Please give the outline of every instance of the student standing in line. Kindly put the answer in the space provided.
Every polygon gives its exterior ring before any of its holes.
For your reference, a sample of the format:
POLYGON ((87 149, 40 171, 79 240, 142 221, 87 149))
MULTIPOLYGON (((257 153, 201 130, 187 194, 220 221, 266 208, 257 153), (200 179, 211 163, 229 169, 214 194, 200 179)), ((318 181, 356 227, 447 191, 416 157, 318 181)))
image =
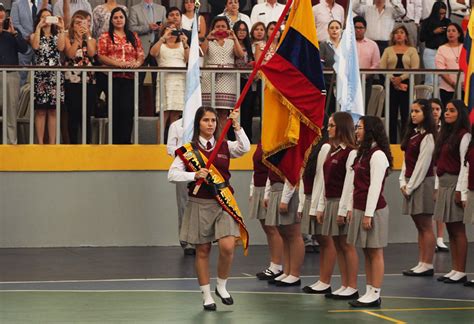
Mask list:
POLYGON ((180 234, 180 240, 193 244, 196 248, 195 266, 203 300, 203 309, 209 311, 216 311, 216 305, 211 294, 210 284, 209 261, 212 242, 217 241, 219 249, 219 255, 217 267, 217 279, 216 294, 225 305, 233 305, 233 300, 226 288, 227 279, 229 275, 234 253, 236 238, 241 237, 237 220, 229 215, 217 201, 216 193, 222 198, 226 207, 235 210, 232 203, 236 199, 232 196, 233 190, 228 183, 231 175, 229 171, 230 159, 241 156, 250 150, 250 142, 238 122, 238 112, 232 112, 229 117, 232 121, 237 141, 224 141, 215 160, 209 169, 205 168, 205 162, 210 156, 215 147, 219 132, 218 116, 215 109, 208 107, 200 107, 195 114, 193 140, 176 151, 178 155, 173 162, 168 173, 168 180, 172 182, 191 182, 189 189, 189 199, 186 207, 180 234), (193 191, 198 179, 205 179, 197 195, 193 191), (224 191, 230 188, 230 193, 224 191), (220 196, 223 191, 225 197, 220 196))
POLYGON ((453 100, 448 103, 446 107, 446 111, 444 115, 445 121, 435 145, 434 158, 436 165, 437 182, 435 188, 437 191, 437 196, 434 215, 436 220, 445 221, 448 232, 450 241, 452 264, 452 270, 448 273, 438 278, 438 280, 448 284, 455 283, 463 283, 467 281, 467 277, 465 272, 467 253, 467 240, 465 226, 463 222, 464 214, 461 199, 461 183, 465 176, 466 167, 463 162, 470 141, 468 112, 466 107, 461 100, 453 100))
POLYGON ((403 214, 411 216, 415 224, 418 231, 418 240, 419 260, 418 264, 410 269, 402 272, 406 276, 433 276, 434 272, 433 267, 433 259, 435 248, 435 239, 432 224, 432 217, 434 210, 434 202, 432 198, 434 193, 434 185, 435 181, 432 158, 435 144, 436 128, 433 117, 432 109, 428 100, 420 99, 414 102, 411 107, 411 118, 407 126, 407 130, 401 144, 401 148, 405 153, 403 164, 399 179, 401 192, 404 197, 403 202, 403 214))
POLYGON ((357 286, 358 258, 356 250, 354 246, 347 243, 347 236, 348 224, 346 221, 347 211, 347 205, 340 204, 340 200, 342 193, 347 168, 353 163, 346 165, 350 154, 355 155, 356 153, 355 148, 354 125, 352 117, 348 112, 336 112, 329 118, 328 129, 330 150, 328 153, 323 166, 323 193, 320 197, 317 213, 318 223, 322 224, 322 235, 330 237, 334 242, 337 254, 338 265, 341 273, 342 287, 326 297, 336 299, 355 299, 359 297, 357 286))
POLYGON ((268 268, 256 274, 256 277, 260 280, 270 280, 281 275, 282 273, 282 261, 283 242, 276 226, 270 226, 265 224, 265 220, 267 211, 267 207, 265 201, 265 189, 270 180, 268 178, 268 167, 262 162, 263 154, 261 143, 259 143, 253 157, 253 173, 250 187, 249 210, 249 219, 258 219, 267 238, 268 246, 270 254, 270 264, 268 268))
POLYGON ((381 305, 380 293, 384 275, 384 261, 383 248, 387 246, 388 240, 388 207, 383 194, 383 190, 385 179, 393 161, 389 143, 383 123, 380 118, 372 116, 365 116, 360 119, 356 128, 356 140, 360 144, 352 167, 348 167, 340 204, 344 205, 353 202, 352 213, 348 213, 350 220, 347 239, 348 243, 362 248, 365 256, 366 288, 366 293, 358 299, 348 303, 353 307, 377 307, 381 305))

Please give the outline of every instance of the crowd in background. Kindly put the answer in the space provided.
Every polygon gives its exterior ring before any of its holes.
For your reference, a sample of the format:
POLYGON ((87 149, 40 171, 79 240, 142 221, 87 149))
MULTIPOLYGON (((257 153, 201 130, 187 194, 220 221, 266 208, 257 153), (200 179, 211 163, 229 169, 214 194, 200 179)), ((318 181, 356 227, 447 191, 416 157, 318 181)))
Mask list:
MULTIPOLYGON (((0 6, 0 65, 83 66, 105 66, 113 68, 134 68, 149 66, 185 68, 188 59, 195 5, 193 0, 176 1, 170 0, 108 0, 104 3, 94 0, 58 0, 52 3, 39 0, 15 0, 0 6)), ((353 11, 357 15, 354 20, 359 59, 361 69, 436 69, 458 69, 461 49, 470 8, 470 0, 365 0, 353 0, 353 11)), ((283 10, 285 1, 269 0, 201 0, 199 23, 199 37, 203 67, 218 68, 250 68, 259 57, 267 40, 283 10)), ((39 144, 56 142, 56 108, 61 105, 68 132, 62 135, 62 143, 81 143, 79 135, 82 128, 82 73, 67 72, 57 77, 55 72, 35 71, 33 83, 36 139, 39 144)), ((332 69, 335 51, 341 38, 348 1, 321 0, 313 2, 313 12, 317 28, 322 64, 332 69)), ((113 73, 113 143, 122 144, 130 143, 133 123, 134 74, 126 71, 113 73)), ((157 115, 162 108, 166 135, 170 124, 179 119, 184 106, 185 77, 183 73, 166 73, 162 79, 152 72, 153 96, 153 110, 157 115)), ((407 123, 409 103, 408 73, 396 73, 387 76, 390 80, 390 143, 397 143, 403 136, 403 127, 398 127, 399 115, 402 126, 407 123)), ((215 73, 214 105, 222 122, 241 93, 234 73, 215 73)), ((8 143, 17 144, 16 122, 20 88, 29 81, 27 72, 8 72, 7 103, 8 143)), ((108 88, 107 73, 87 73, 87 117, 96 114, 101 102, 107 102, 108 88)), ((242 126, 252 141, 252 118, 260 116, 261 81, 256 80, 242 105, 242 126)), ((440 98, 444 104, 453 99, 459 82, 456 75, 446 74, 439 78, 440 98)), ((211 106, 211 73, 202 73, 203 105, 211 106)), ((328 94, 328 112, 336 110, 333 80, 330 75, 326 79, 328 94)), ((384 84, 382 76, 367 75, 365 96, 368 103, 373 83, 384 84)), ((139 73, 139 107, 145 106, 145 73, 139 73)), ((276 50, 276 39, 263 61, 268 61, 276 50)), ((434 85, 433 78, 429 73, 421 82, 427 85, 434 85)), ((87 118, 87 142, 91 143, 90 118, 87 118)), ((242 89, 248 76, 242 73, 240 83, 242 89)))

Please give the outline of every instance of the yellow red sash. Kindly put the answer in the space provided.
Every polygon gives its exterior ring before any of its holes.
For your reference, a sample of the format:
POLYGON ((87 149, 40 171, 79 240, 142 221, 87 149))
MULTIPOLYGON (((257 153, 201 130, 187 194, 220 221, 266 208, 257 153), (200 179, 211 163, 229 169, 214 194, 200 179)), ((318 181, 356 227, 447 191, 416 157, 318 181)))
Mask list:
MULTIPOLYGON (((206 185, 204 187, 212 194, 224 211, 226 211, 234 220, 239 225, 240 237, 244 250, 244 255, 248 254, 249 235, 242 217, 241 212, 233 195, 224 178, 213 164, 209 169, 209 173, 204 181, 206 185)), ((198 148, 191 143, 188 143, 177 149, 176 153, 186 165, 189 170, 195 172, 206 166, 207 162, 206 156, 200 152, 198 148)))

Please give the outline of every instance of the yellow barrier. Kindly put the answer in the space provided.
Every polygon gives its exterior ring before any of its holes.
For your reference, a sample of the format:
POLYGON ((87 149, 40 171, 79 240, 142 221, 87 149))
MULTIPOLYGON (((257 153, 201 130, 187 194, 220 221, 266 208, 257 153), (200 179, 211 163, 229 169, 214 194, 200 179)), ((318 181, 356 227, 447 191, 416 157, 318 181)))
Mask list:
MULTIPOLYGON (((43 171, 48 172, 73 171, 141 171, 146 170, 161 171, 168 170, 173 159, 166 154, 166 145, 0 145, 0 171, 23 172, 43 171)), ((257 146, 252 144, 251 151, 243 157, 231 160, 231 170, 253 170, 252 156, 257 146)), ((398 144, 391 147, 394 158, 394 169, 401 169, 403 155, 398 144)))

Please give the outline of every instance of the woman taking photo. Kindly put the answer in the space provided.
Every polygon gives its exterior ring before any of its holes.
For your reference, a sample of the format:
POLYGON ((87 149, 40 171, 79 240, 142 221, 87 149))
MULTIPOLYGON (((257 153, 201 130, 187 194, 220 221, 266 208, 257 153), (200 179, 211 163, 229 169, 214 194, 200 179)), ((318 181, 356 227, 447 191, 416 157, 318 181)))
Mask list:
MULTIPOLYGON (((34 88, 35 100, 34 104, 35 114, 35 125, 38 144, 44 144, 44 138, 47 119, 48 140, 49 144, 56 144, 56 104, 58 99, 62 103, 64 102, 63 79, 63 74, 60 72, 60 94, 57 93, 57 76, 56 72, 38 71, 34 73, 34 88)), ((34 60, 36 65, 45 66, 61 66, 60 53, 65 49, 65 39, 63 18, 59 17, 57 24, 48 23, 46 19, 53 14, 47 9, 43 9, 39 11, 35 25, 35 31, 31 36, 31 44, 34 51, 34 60)))
MULTIPOLYGON (((90 20, 86 19, 91 16, 88 12, 80 10, 75 12, 71 19, 71 24, 69 28, 69 35, 65 39, 65 53, 67 58, 66 63, 69 66, 92 66, 93 59, 96 54, 96 40, 91 37, 90 20)), ((82 127, 82 72, 72 70, 65 73, 66 84, 65 85, 65 99, 68 112, 68 127, 70 143, 75 144, 79 143, 78 137, 79 131, 82 127)), ((86 72, 87 91, 87 103, 86 107, 87 111, 87 119, 86 123, 87 131, 86 142, 91 144, 91 132, 90 117, 96 102, 96 82, 94 72, 86 72)))
POLYGON ((393 161, 384 125, 380 118, 372 116, 365 116, 360 119, 356 128, 356 139, 359 145, 353 164, 346 170, 346 179, 340 204, 344 205, 352 199, 353 206, 352 213, 347 213, 350 218, 347 240, 349 244, 362 248, 365 258, 366 286, 366 293, 358 299, 348 303, 353 307, 378 307, 381 303, 380 293, 384 275, 384 261, 383 248, 387 246, 388 240, 388 218, 389 214, 388 207, 383 194, 385 179, 393 161))
MULTIPOLYGON (((416 48, 409 43, 408 32, 405 26, 402 25, 395 28, 391 34, 390 46, 386 48, 382 56, 380 64, 381 69, 419 69, 419 57, 416 48)), ((390 84, 390 114, 389 118, 390 124, 389 131, 390 143, 394 144, 398 142, 398 116, 400 111, 401 122, 402 128, 399 136, 402 137, 404 133, 403 129, 407 123, 409 106, 409 93, 408 84, 409 74, 389 74, 390 84)))
POLYGON ((250 144, 247 137, 238 122, 238 112, 232 112, 229 117, 232 121, 237 141, 224 141, 211 168, 207 169, 199 162, 197 167, 191 162, 209 158, 216 144, 219 133, 219 122, 216 111, 212 108, 202 107, 197 110, 195 117, 193 138, 191 142, 178 149, 178 155, 173 162, 168 173, 168 180, 172 182, 191 182, 189 189, 189 199, 185 211, 179 239, 195 245, 196 249, 195 265, 199 284, 202 294, 204 310, 215 311, 216 305, 212 296, 210 286, 209 259, 212 242, 217 241, 219 249, 219 255, 217 269, 217 281, 216 294, 225 305, 233 305, 233 299, 226 289, 226 284, 233 258, 236 238, 240 237, 238 224, 231 216, 227 214, 217 202, 214 193, 217 189, 217 185, 212 182, 204 182, 197 194, 193 193, 196 181, 200 179, 211 180, 209 176, 210 172, 213 178, 222 178, 222 183, 227 184, 233 193, 233 189, 228 184, 231 176, 229 169, 230 159, 242 156, 250 150, 250 144))
POLYGON ((462 207, 461 196, 462 181, 465 179, 466 167, 463 162, 467 151, 470 140, 470 128, 467 108, 461 100, 453 100, 448 103, 446 107, 446 111, 444 115, 445 121, 438 136, 435 147, 434 158, 436 165, 436 173, 439 180, 435 189, 437 189, 437 195, 434 213, 436 220, 443 221, 446 225, 448 231, 450 243, 452 270, 448 273, 438 278, 438 280, 447 283, 461 283, 466 282, 467 278, 465 271, 467 252, 467 240, 465 226, 463 222, 464 212, 462 207))
MULTIPOLYGON (((101 35, 99 39, 98 52, 99 60, 105 65, 114 68, 138 68, 144 63, 144 54, 141 42, 137 35, 128 29, 128 22, 126 12, 120 6, 112 10, 110 18, 109 31, 101 35)), ((134 74, 125 72, 113 73, 113 144, 130 144, 133 121, 134 93, 133 89, 134 83, 134 74)))
POLYGON ((418 264, 410 269, 402 272, 406 276, 433 276, 434 272, 433 267, 433 259, 435 248, 435 240, 432 223, 432 217, 434 210, 434 202, 432 198, 434 193, 434 185, 435 181, 432 157, 434 151, 435 139, 437 133, 432 115, 432 109, 428 100, 418 99, 412 104, 411 111, 411 119, 407 126, 407 130, 401 144, 401 148, 405 153, 404 159, 401 172, 399 179, 401 192, 404 197, 403 202, 403 214, 411 216, 415 224, 418 231, 418 248, 419 252, 418 259, 418 264))
MULTIPOLYGON (((464 40, 463 32, 460 26, 454 23, 450 23, 447 27, 447 36, 448 42, 445 44, 439 47, 435 58, 436 68, 439 69, 459 69, 459 60, 464 40)), ((448 101, 452 100, 456 91, 457 81, 457 73, 452 74, 442 74, 440 80, 440 97, 443 105, 446 105, 448 101)), ((464 80, 464 74, 461 75, 459 80, 464 80)))

